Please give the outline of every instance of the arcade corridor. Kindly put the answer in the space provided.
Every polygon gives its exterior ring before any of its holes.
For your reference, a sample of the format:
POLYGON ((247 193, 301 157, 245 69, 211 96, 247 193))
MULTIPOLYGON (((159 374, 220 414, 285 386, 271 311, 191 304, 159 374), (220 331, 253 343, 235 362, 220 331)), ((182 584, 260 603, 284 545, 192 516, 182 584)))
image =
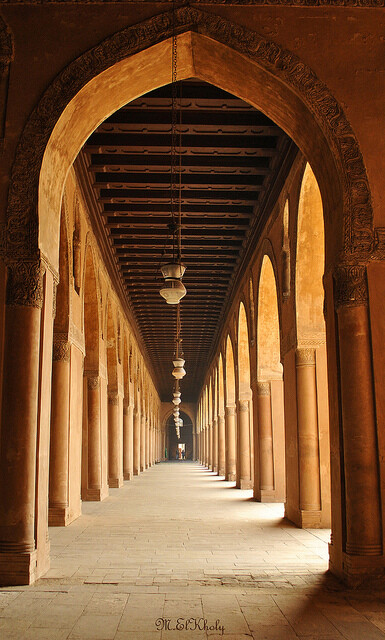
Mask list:
POLYGON ((291 640, 302 638, 317 640, 355 639, 376 640, 385 637, 385 625, 381 609, 384 595, 349 591, 326 573, 328 530, 300 530, 282 518, 282 504, 262 504, 249 500, 253 492, 233 490, 234 483, 226 482, 199 464, 185 461, 160 463, 120 489, 113 489, 105 502, 86 502, 83 516, 65 528, 51 528, 51 570, 33 586, 8 588, 0 591, 0 637, 4 640, 88 640, 140 640, 170 638, 213 639, 223 637, 228 639, 291 640), (182 626, 189 622, 189 630, 172 631, 160 630, 168 618, 172 629, 178 617, 182 626), (199 631, 205 621, 218 631, 199 631))

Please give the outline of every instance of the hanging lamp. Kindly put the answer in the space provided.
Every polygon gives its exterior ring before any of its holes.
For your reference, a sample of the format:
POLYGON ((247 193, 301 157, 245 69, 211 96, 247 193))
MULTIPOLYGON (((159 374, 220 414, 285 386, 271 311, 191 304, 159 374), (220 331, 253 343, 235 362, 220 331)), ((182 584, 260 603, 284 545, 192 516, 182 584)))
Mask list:
POLYGON ((170 191, 171 221, 169 225, 169 229, 172 236, 172 257, 170 261, 162 266, 160 269, 165 281, 159 292, 168 304, 177 305, 186 294, 186 288, 182 282, 182 278, 185 271, 185 267, 182 263, 181 252, 181 189, 182 185, 181 172, 181 117, 182 113, 180 101, 179 104, 179 136, 177 130, 177 114, 178 110, 177 99, 177 39, 175 25, 175 0, 173 6, 172 58, 172 78, 171 85, 172 91, 171 120, 172 118, 171 131, 171 141, 170 162, 171 166, 170 179, 170 191), (177 181, 177 177, 179 177, 179 181, 178 189, 176 189, 177 181), (178 139, 179 138, 179 154, 177 154, 178 139), (179 155, 179 162, 177 167, 177 156, 179 155))

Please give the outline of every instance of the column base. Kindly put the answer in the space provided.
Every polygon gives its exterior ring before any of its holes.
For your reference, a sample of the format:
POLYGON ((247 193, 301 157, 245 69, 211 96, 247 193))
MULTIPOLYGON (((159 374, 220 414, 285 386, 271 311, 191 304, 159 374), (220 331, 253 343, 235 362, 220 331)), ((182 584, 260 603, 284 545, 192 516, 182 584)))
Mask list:
POLYGON ((283 496, 277 495, 277 492, 273 489, 261 489, 260 491, 260 495, 258 499, 261 503, 281 503, 285 501, 285 497, 283 496))
POLYGON ((121 477, 117 478, 109 478, 108 483, 110 488, 121 488, 123 485, 123 478, 121 477))
POLYGON ((140 470, 134 470, 133 473, 134 476, 138 476, 140 474, 140 470))
POLYGON ((221 476, 225 476, 225 468, 219 468, 218 471, 218 475, 221 476))
POLYGON ((83 501, 103 501, 107 496, 108 498, 108 488, 99 488, 91 489, 93 488, 89 488, 87 489, 86 489, 82 498, 83 501))
POLYGON ((141 464, 140 471, 140 472, 144 472, 145 470, 145 466, 142 466, 141 464))
POLYGON ((299 528, 312 528, 316 529, 321 528, 329 528, 322 520, 322 510, 316 510, 313 511, 309 510, 303 510, 289 509, 287 503, 285 506, 285 517, 289 520, 299 528))
POLYGON ((248 490, 253 488, 253 484, 251 480, 252 479, 240 479, 238 483, 237 484, 237 488, 239 488, 241 490, 248 490))
POLYGON ((352 555, 342 552, 339 557, 335 557, 336 555, 334 545, 329 544, 329 570, 349 587, 356 588, 354 587, 375 585, 379 581, 383 584, 385 573, 385 557, 381 555, 374 556, 352 555))
POLYGON ((234 473, 227 473, 226 476, 226 481, 230 481, 232 482, 236 480, 236 474, 234 473))
POLYGON ((48 567, 46 568, 38 575, 37 562, 37 550, 25 553, 8 552, 0 552, 0 586, 32 585, 38 578, 43 573, 49 568, 49 555, 48 558, 48 567))
POLYGON ((57 526, 67 526, 80 516, 82 514, 71 514, 68 506, 49 506, 48 515, 48 526, 56 527, 57 526))
POLYGON ((124 472, 124 476, 123 477, 125 481, 129 481, 132 480, 134 474, 132 473, 134 472, 124 472))
POLYGON ((300 510, 300 516, 301 522, 300 524, 301 528, 323 528, 321 521, 322 516, 322 512, 319 510, 310 511, 300 510))

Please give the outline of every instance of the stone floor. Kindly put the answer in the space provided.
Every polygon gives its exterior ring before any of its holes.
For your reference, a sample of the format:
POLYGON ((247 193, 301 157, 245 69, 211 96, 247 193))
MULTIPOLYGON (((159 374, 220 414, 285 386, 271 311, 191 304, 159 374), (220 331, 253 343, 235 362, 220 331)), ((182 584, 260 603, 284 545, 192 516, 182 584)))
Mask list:
POLYGON ((196 463, 176 461, 158 464, 120 489, 110 489, 110 497, 102 503, 83 503, 83 516, 67 528, 51 529, 51 570, 33 587, 0 588, 0 640, 145 640, 218 638, 268 640, 370 640, 385 639, 385 591, 368 592, 348 590, 326 573, 328 530, 299 530, 283 519, 283 505, 262 505, 251 500, 251 492, 236 490, 233 483, 225 482, 196 463))

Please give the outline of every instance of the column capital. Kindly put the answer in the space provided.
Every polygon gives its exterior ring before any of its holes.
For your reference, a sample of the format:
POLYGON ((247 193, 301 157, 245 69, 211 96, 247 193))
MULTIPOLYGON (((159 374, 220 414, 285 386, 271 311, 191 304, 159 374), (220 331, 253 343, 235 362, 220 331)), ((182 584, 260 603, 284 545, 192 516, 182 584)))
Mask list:
POLYGON ((336 310, 343 306, 367 306, 368 302, 368 290, 365 265, 351 265, 339 265, 334 271, 333 276, 335 284, 335 306, 336 310))
POLYGON ((114 390, 112 391, 108 391, 108 404, 111 405, 117 406, 119 403, 119 395, 118 391, 114 390))
POLYGON ((24 306, 33 307, 41 309, 43 304, 43 277, 45 268, 40 260, 36 259, 34 260, 26 260, 15 262, 7 262, 8 272, 6 295, 6 304, 9 306, 24 306))
POLYGON ((60 361, 69 362, 70 358, 70 348, 71 344, 68 338, 68 333, 53 333, 53 361, 60 361))
POLYGON ((235 416, 236 414, 236 406, 234 405, 230 406, 226 406, 226 415, 229 416, 235 416))
POLYGON ((258 381, 257 385, 256 386, 257 395, 260 396, 269 396, 271 395, 271 391, 270 382, 268 381, 258 381))
POLYGON ((91 375, 92 376, 87 376, 87 384, 88 390, 95 390, 100 388, 100 378, 99 376, 91 375))
POLYGON ((238 402, 238 410, 241 412, 248 412, 249 410, 249 401, 244 399, 239 399, 238 402))
POLYGON ((295 354, 296 366, 315 366, 315 348, 297 348, 295 354))

